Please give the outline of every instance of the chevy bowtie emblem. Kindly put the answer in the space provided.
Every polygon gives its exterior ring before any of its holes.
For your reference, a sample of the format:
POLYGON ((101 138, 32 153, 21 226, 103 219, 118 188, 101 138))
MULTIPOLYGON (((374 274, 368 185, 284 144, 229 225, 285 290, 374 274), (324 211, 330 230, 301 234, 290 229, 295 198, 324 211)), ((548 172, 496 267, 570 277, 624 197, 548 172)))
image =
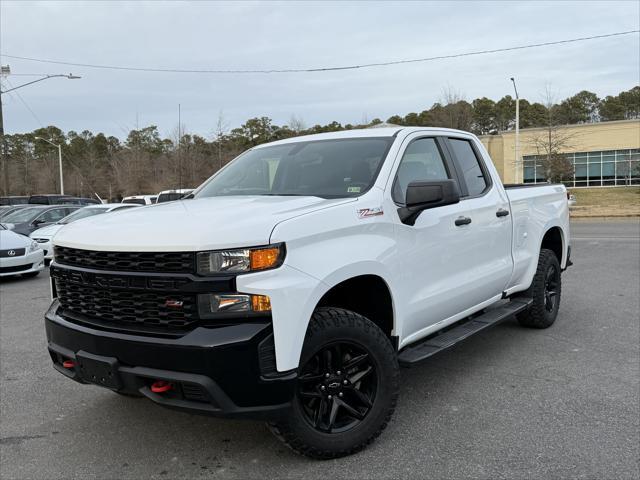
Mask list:
POLYGON ((15 256, 15 252, 16 254, 15 250, 8 250, 7 254, 9 255, 7 256, 15 256))
POLYGON ((165 302, 165 307, 172 308, 180 308, 183 306, 184 302, 182 301, 170 299, 167 299, 165 302))

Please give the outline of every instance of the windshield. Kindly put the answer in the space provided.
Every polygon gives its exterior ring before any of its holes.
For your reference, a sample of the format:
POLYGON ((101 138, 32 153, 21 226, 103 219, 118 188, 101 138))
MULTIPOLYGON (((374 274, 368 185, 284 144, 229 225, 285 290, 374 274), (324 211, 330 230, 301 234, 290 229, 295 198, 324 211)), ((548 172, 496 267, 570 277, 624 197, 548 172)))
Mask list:
POLYGON ((80 219, 96 215, 102 214, 107 212, 107 208, 98 208, 86 207, 80 209, 69 215, 61 219, 57 224, 67 224, 75 221, 80 219))
POLYGON ((354 197, 366 192, 373 184, 388 150, 394 139, 392 136, 381 138, 360 138, 299 142, 250 150, 239 157, 203 185, 194 198, 239 195, 281 195, 316 196, 325 198, 354 197))
POLYGON ((3 220, 6 223, 17 223, 30 222, 42 212, 43 212, 43 209, 38 207, 31 208, 26 208, 18 210, 6 216, 3 220))

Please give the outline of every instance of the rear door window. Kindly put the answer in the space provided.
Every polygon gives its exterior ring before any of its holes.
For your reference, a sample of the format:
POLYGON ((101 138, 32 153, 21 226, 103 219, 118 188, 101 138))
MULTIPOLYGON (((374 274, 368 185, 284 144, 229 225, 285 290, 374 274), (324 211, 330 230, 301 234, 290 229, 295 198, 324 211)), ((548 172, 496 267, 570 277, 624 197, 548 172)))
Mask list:
POLYGON ((449 138, 449 143, 461 169, 468 191, 468 196, 477 196, 483 193, 489 184, 478 159, 469 141, 463 139, 449 138))

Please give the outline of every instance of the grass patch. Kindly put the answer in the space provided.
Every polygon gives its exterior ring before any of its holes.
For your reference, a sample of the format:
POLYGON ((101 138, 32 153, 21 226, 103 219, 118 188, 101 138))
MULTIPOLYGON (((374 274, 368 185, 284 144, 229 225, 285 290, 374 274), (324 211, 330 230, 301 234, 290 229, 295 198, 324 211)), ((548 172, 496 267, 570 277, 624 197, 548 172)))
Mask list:
POLYGON ((586 216, 635 216, 640 215, 640 187, 618 187, 614 188, 590 188, 568 189, 571 194, 575 195, 577 203, 575 207, 571 209, 571 215, 575 217, 586 216))

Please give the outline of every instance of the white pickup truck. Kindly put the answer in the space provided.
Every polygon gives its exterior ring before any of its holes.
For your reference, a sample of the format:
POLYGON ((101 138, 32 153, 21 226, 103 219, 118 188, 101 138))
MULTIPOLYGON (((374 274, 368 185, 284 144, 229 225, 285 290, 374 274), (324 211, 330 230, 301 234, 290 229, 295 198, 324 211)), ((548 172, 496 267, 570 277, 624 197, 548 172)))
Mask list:
POLYGON ((257 146, 245 152, 184 199, 72 223, 54 237, 55 254, 51 269, 53 302, 46 314, 47 345, 56 370, 78 382, 100 385, 124 395, 143 396, 167 407, 220 416, 266 419, 276 435, 297 452, 316 458, 333 458, 359 451, 376 438, 391 418, 399 391, 399 366, 410 366, 497 322, 514 316, 526 327, 547 328, 556 320, 560 301, 562 271, 570 264, 569 215, 564 185, 503 186, 486 150, 474 135, 449 129, 401 127, 347 131, 294 138, 257 146))

